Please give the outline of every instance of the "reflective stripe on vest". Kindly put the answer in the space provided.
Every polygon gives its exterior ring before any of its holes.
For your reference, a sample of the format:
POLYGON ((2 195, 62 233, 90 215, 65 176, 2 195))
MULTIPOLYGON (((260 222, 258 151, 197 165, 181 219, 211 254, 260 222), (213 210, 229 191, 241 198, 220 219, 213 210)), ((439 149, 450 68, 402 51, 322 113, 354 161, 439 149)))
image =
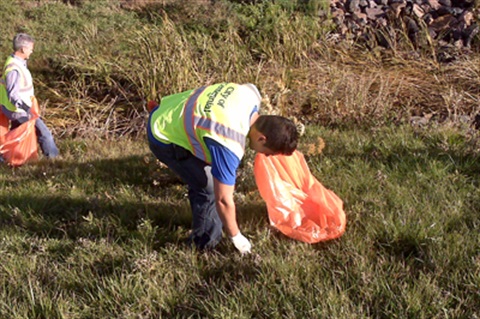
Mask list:
POLYGON ((187 149, 198 158, 210 164, 212 159, 210 152, 205 142, 205 138, 210 138, 227 148, 240 159, 244 156, 247 136, 250 126, 250 119, 254 110, 258 110, 260 103, 257 92, 248 87, 234 83, 220 83, 163 97, 159 107, 150 114, 149 124, 153 138, 163 143, 173 143, 187 149))
POLYGON ((184 121, 184 127, 188 137, 189 142, 192 148, 193 154, 197 157, 207 161, 208 157, 207 154, 208 150, 204 146, 199 135, 198 136, 199 129, 213 132, 218 135, 225 137, 240 144, 242 148, 245 148, 246 135, 236 131, 220 123, 212 121, 212 119, 195 115, 195 111, 198 98, 206 88, 202 87, 194 91, 194 92, 187 101, 185 106, 184 121))
POLYGON ((32 106, 31 98, 34 94, 33 81, 30 71, 23 65, 13 57, 11 55, 7 60, 4 67, 4 73, 1 79, 0 84, 0 104, 4 105, 9 111, 15 112, 20 111, 10 101, 6 89, 6 77, 8 73, 14 70, 18 71, 20 79, 19 91, 19 95, 23 102, 29 106, 32 106))

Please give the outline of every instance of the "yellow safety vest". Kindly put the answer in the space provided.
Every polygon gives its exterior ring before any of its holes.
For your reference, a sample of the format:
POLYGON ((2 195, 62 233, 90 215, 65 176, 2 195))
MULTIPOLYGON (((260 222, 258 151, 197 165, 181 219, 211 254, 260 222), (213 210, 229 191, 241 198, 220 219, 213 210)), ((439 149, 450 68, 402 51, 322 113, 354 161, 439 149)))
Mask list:
POLYGON ((10 55, 6 62, 3 70, 3 74, 0 80, 0 104, 4 105, 9 111, 16 112, 21 111, 17 107, 10 102, 6 89, 6 77, 8 73, 14 70, 17 70, 20 78, 19 93, 20 98, 22 99, 24 103, 31 107, 32 103, 31 99, 34 94, 33 80, 30 71, 17 59, 10 55))
POLYGON ((156 139, 164 143, 173 143, 190 151, 198 158, 211 164, 211 155, 205 143, 204 138, 208 137, 226 147, 240 159, 244 156, 246 139, 250 128, 250 119, 254 110, 260 108, 260 94, 253 84, 220 83, 164 97, 161 101, 160 105, 151 115, 149 124, 153 135, 156 139))

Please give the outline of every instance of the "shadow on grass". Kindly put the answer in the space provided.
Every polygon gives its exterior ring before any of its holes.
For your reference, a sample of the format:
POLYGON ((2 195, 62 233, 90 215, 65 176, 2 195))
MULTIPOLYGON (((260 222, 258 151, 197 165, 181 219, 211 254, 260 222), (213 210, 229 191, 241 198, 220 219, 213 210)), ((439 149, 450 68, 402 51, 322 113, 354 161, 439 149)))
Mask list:
POLYGON ((152 171, 156 172, 158 178, 163 178, 161 187, 179 183, 177 179, 164 168, 157 169, 151 164, 147 164, 142 156, 131 156, 118 159, 103 159, 82 163, 58 160, 51 161, 43 160, 15 169, 9 174, 5 174, 4 185, 24 189, 11 195, 6 192, 0 192, 0 228, 16 226, 34 234, 52 237, 67 237, 71 238, 105 236, 128 236, 128 232, 135 230, 142 219, 149 219, 159 227, 172 228, 189 225, 188 219, 184 216, 188 207, 183 203, 168 205, 156 202, 156 189, 152 186, 151 179, 152 171), (145 196, 152 199, 146 203, 139 197, 132 199, 116 199, 114 195, 108 195, 110 188, 112 194, 123 188, 129 190, 133 193, 152 194, 145 196), (45 184, 45 192, 25 195, 31 184, 45 184))
MULTIPOLYGON (((178 229, 190 230, 191 224, 191 211, 188 199, 185 195, 186 189, 182 187, 183 183, 168 168, 159 166, 154 162, 146 163, 144 156, 131 156, 117 159, 103 159, 81 163, 58 160, 50 161, 44 160, 15 169, 5 175, 4 183, 7 187, 24 188, 18 192, 0 192, 0 229, 15 228, 33 235, 54 238, 110 238, 125 240, 136 238, 144 238, 140 225, 146 221, 163 237, 156 240, 162 245, 171 242, 178 242, 178 229), (27 193, 32 182, 37 190, 39 184, 45 184, 45 190, 40 193, 27 193), (120 190, 125 189, 130 193, 123 197, 120 190), (85 189, 80 188, 85 185, 85 189)), ((259 212, 265 212, 263 203, 256 204, 246 203, 237 205, 240 223, 257 225, 266 222, 265 216, 259 217, 259 212)))
POLYGON ((2 207, 0 228, 18 227, 33 234, 61 238, 66 236, 72 239, 82 237, 112 237, 123 236, 128 232, 136 230, 141 220, 148 219, 156 226, 164 228, 174 228, 178 226, 189 226, 188 219, 183 215, 186 209, 185 205, 147 204, 140 202, 111 203, 105 200, 91 199, 78 199, 52 195, 40 196, 5 196, 0 196, 1 207, 2 207))
MULTIPOLYGON (((144 188, 148 186, 148 179, 156 167, 151 163, 146 163, 144 156, 128 156, 128 157, 109 159, 102 159, 85 162, 68 161, 58 160, 51 161, 47 160, 42 160, 34 164, 28 164, 29 174, 24 174, 23 179, 29 179, 34 178, 40 180, 54 176, 64 182, 73 182, 83 179, 90 179, 96 183, 107 183, 112 186, 119 185, 123 185, 138 186, 144 188)), ((167 175, 174 176, 171 174, 167 174, 169 170, 163 168, 159 168, 167 175)), ((169 178, 174 182, 174 177, 169 178)))

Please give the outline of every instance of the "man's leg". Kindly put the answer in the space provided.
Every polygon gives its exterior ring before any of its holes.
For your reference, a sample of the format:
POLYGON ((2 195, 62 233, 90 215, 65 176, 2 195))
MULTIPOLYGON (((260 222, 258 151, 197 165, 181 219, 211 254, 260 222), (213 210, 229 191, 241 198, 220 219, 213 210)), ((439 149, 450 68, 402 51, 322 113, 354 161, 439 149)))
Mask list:
POLYGON ((38 118, 35 123, 36 130, 38 142, 42 151, 45 156, 49 158, 53 158, 59 155, 59 151, 56 145, 53 137, 50 131, 41 118, 38 118))
POLYGON ((188 185, 189 193, 188 193, 193 216, 192 231, 191 239, 199 249, 210 249, 215 247, 221 239, 223 225, 216 210, 213 186, 213 177, 211 174, 211 166, 202 161, 194 156, 188 151, 173 144, 160 146, 154 143, 150 143, 150 148, 156 157, 173 171, 188 185))

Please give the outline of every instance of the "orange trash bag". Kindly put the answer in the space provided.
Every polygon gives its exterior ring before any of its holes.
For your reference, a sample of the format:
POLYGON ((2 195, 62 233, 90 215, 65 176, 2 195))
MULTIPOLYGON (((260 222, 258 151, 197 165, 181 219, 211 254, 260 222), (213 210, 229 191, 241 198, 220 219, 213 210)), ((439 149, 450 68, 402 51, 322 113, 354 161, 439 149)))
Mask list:
POLYGON ((315 243, 340 237, 344 233, 346 224, 346 217, 343 208, 343 201, 332 191, 324 187, 311 173, 302 153, 296 151, 290 156, 279 155, 273 156, 267 156, 257 152, 254 164, 254 174, 259 193, 266 203, 270 224, 288 237, 308 243, 315 243))
POLYGON ((0 110, 0 154, 7 163, 12 166, 20 166, 30 160, 38 159, 38 153, 37 138, 35 128, 35 122, 39 115, 39 110, 38 103, 35 97, 33 97, 31 111, 32 117, 31 119, 12 130, 8 131, 8 127, 9 121, 0 110))

